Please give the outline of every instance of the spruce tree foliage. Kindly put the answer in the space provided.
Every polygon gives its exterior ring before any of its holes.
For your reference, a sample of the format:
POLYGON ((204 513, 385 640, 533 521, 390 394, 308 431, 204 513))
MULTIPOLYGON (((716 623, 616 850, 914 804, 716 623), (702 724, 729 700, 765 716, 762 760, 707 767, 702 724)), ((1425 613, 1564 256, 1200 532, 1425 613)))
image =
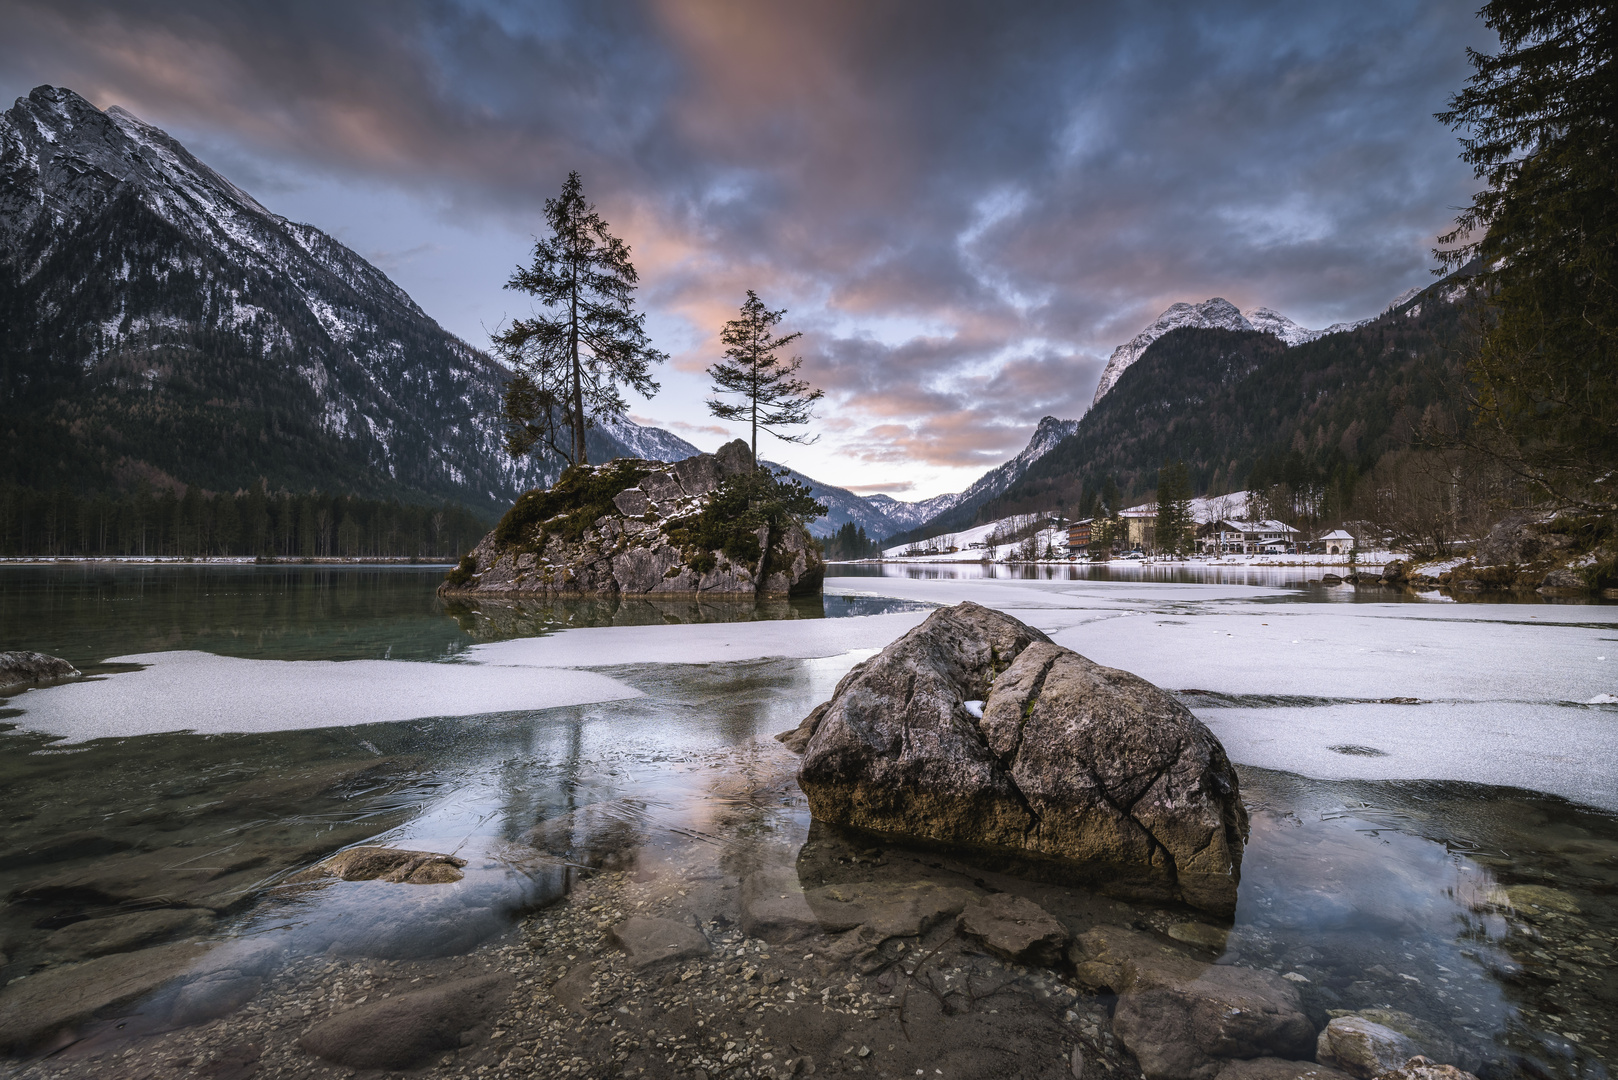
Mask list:
POLYGON ((883 549, 878 542, 869 538, 862 526, 852 522, 845 522, 837 531, 823 541, 825 558, 834 561, 860 560, 880 557, 883 549))
MULTIPOLYGON (((790 527, 802 526, 827 513, 827 507, 814 499, 808 486, 791 478, 788 470, 763 468, 736 474, 723 481, 700 511, 688 517, 669 521, 665 527, 672 541, 696 555, 689 565, 706 574, 716 563, 711 553, 719 550, 743 564, 756 564, 764 552, 758 533, 765 528, 772 555, 777 541, 790 527)), ((765 566, 766 574, 780 567, 765 566)))
POLYGON ((1164 464, 1158 474, 1157 499, 1157 513, 1155 527, 1157 550, 1180 555, 1189 550, 1195 527, 1190 505, 1192 496, 1189 472, 1184 461, 1164 464))
POLYGON ((0 486, 0 556, 111 557, 183 557, 256 556, 262 558, 377 558, 452 559, 472 548, 488 530, 488 519, 455 504, 416 505, 324 493, 269 492, 261 484, 235 493, 211 493, 192 485, 181 494, 173 488, 156 490, 143 483, 129 493, 82 495, 64 488, 46 492, 13 485, 0 486))
POLYGON ((1610 4, 1576 0, 1492 0, 1479 11, 1486 25, 1498 33, 1502 49, 1491 55, 1468 50, 1474 73, 1438 119, 1461 132, 1462 157, 1488 186, 1473 197, 1435 253, 1446 267, 1478 259, 1478 284, 1489 308, 1468 366, 1474 392, 1473 446, 1497 457, 1554 504, 1610 515, 1618 511, 1618 276, 1618 72, 1618 20, 1610 4))
POLYGON ((778 353, 803 335, 797 332, 775 337, 773 330, 785 316, 785 309, 770 311, 753 289, 748 290, 738 318, 727 322, 721 334, 726 359, 711 365, 707 372, 714 381, 713 394, 740 396, 740 401, 725 402, 716 397, 706 401, 711 414, 722 420, 748 422, 751 427, 751 449, 755 468, 758 461, 757 438, 760 428, 784 442, 811 443, 816 439, 805 434, 785 435, 776 428, 806 425, 812 417, 812 405, 824 395, 822 390, 814 389, 797 377, 802 361, 801 356, 783 360, 778 353))
POLYGON ((545 311, 529 319, 518 319, 492 338, 498 353, 517 373, 507 387, 503 405, 507 452, 519 458, 539 447, 575 465, 587 464, 586 432, 599 417, 622 416, 628 407, 619 388, 622 383, 648 399, 660 389, 649 370, 668 357, 650 346, 643 315, 634 311, 633 291, 639 280, 626 243, 611 234, 594 206, 584 199, 579 172, 572 171, 558 197, 546 200, 544 213, 551 236, 536 240, 531 266, 516 268, 505 288, 529 293, 545 311))

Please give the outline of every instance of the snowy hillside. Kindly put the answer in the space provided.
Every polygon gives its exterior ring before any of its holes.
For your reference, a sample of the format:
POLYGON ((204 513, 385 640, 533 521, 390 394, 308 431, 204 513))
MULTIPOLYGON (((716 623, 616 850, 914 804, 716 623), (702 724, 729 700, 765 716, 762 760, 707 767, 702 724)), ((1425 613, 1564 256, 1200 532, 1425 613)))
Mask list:
POLYGON ((1041 419, 1027 445, 1015 457, 986 473, 962 492, 908 504, 883 496, 871 497, 886 500, 878 504, 894 522, 915 532, 934 533, 967 525, 979 507, 1003 493, 1025 474, 1031 466, 1077 429, 1079 422, 1048 416, 1041 419))
MULTIPOLYGON (((382 272, 320 230, 283 219, 193 156, 169 135, 116 106, 103 112, 69 89, 39 87, 0 117, 0 311, 8 313, 7 380, 0 402, 11 435, 3 464, 15 480, 38 487, 122 485, 136 477, 226 491, 252 485, 455 502, 494 511, 556 472, 556 463, 511 460, 502 450, 497 427, 501 393, 509 371, 442 329, 382 272)), ((625 420, 591 432, 591 456, 687 456, 697 450, 668 432, 642 429, 625 420)))
MULTIPOLYGON (((988 557, 998 560, 1006 558, 1020 545, 1021 541, 994 544, 994 538, 1006 536, 1035 522, 1039 516, 1016 515, 961 530, 885 548, 883 558, 899 558, 955 560, 988 557)), ((1065 550, 1066 530, 1058 528, 1044 528, 1037 532, 1040 551, 1051 545, 1058 545, 1065 550)))

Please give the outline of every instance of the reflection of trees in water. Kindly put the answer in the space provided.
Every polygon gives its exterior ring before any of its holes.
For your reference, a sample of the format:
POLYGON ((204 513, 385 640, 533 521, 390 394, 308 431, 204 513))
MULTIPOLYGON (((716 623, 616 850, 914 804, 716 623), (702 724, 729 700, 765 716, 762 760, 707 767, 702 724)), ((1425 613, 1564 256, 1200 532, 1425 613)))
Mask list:
POLYGON ((819 596, 774 600, 712 600, 693 598, 614 598, 456 599, 444 601, 444 608, 473 639, 488 640, 541 635, 564 629, 589 627, 698 624, 821 618, 826 615, 823 599, 819 596))
POLYGON ((674 665, 611 673, 633 683, 646 697, 550 711, 504 748, 491 776, 504 837, 556 844, 564 836, 574 854, 616 844, 626 822, 634 823, 638 843, 712 845, 719 858, 751 861, 758 846, 789 840, 787 827, 803 812, 794 779, 796 760, 783 754, 769 736, 796 725, 826 690, 825 681, 799 660, 761 660, 722 664, 674 665))

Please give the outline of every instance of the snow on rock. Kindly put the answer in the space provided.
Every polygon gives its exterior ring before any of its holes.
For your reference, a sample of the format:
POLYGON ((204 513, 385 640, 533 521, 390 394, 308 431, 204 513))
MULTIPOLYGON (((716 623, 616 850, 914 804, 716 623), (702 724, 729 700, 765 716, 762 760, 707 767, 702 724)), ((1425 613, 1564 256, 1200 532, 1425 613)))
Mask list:
MULTIPOLYGON (((1098 402, 1116 383, 1126 369, 1136 362, 1150 345, 1169 331, 1182 327, 1209 328, 1270 333, 1290 348, 1307 343, 1328 335, 1352 330, 1371 322, 1376 316, 1349 322, 1339 322, 1320 330, 1308 329, 1268 307, 1259 307, 1243 313, 1224 298, 1214 297, 1200 304, 1178 303, 1172 305, 1147 327, 1128 342, 1117 347, 1112 354, 1099 382, 1092 404, 1098 402)), ((1384 309, 1384 313, 1396 309, 1422 292, 1422 286, 1404 292, 1384 309)))

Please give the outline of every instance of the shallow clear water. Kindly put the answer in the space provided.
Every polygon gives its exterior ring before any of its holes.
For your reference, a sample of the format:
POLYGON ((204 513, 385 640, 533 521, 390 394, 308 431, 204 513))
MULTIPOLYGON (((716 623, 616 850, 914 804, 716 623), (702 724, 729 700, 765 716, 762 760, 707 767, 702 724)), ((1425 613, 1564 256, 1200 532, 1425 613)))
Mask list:
MULTIPOLYGON (((0 645, 53 651, 91 669, 109 657, 187 649, 264 661, 393 659, 467 665, 484 642, 541 636, 603 643, 592 672, 632 689, 635 697, 552 708, 362 724, 327 715, 319 727, 254 733, 160 733, 72 742, 26 728, 29 693, 13 697, 0 752, 0 891, 4 981, 192 936, 214 945, 189 977, 86 1018, 36 1068, 119 1075, 94 1051, 199 1025, 270 1024, 267 1003, 304 999, 350 965, 433 964, 499 945, 529 911, 562 921, 590 868, 634 867, 619 887, 598 876, 593 904, 631 903, 632 889, 680 885, 676 901, 705 927, 733 925, 734 888, 752 866, 812 864, 839 841, 817 837, 792 776, 796 760, 768 736, 795 725, 868 650, 817 657, 726 662, 693 650, 689 663, 644 662, 609 652, 693 625, 732 626, 737 644, 762 634, 751 623, 837 616, 888 618, 959 597, 913 590, 896 597, 841 595, 816 603, 751 607, 569 604, 446 606, 432 595, 438 571, 162 568, 0 570, 0 645), (333 851, 365 841, 466 859, 463 879, 445 886, 297 879, 333 851), (571 845, 561 854, 532 831, 562 822, 571 845)), ((1610 813, 1525 790, 1419 779, 1310 778, 1235 757, 1254 821, 1237 912, 1222 959, 1294 974, 1311 1017, 1374 1006, 1397 1009, 1443 1028, 1484 1075, 1598 1076, 1618 1055, 1618 823, 1610 813)), ((1111 595, 1080 611, 1035 590, 1016 594, 1019 618, 1046 617, 1050 632, 1127 645, 1144 671, 1152 633, 1191 633, 1197 620, 1271 619, 1264 595, 1189 588, 1153 600, 1160 628, 1111 595)), ((1107 920, 1163 932, 1195 915, 1041 885, 1031 896, 1075 925, 1107 920)), ((1238 697, 1237 683, 1182 697, 1219 731, 1223 715, 1247 709, 1286 719, 1321 710, 1314 702, 1238 697)), ((890 847, 879 869, 969 884, 989 872, 890 847)), ((598 936, 587 946, 556 947, 556 963, 614 950, 598 936)), ((1042 973, 1006 971, 1036 1001, 1052 987, 1042 973)), ((1357 768, 1378 769, 1399 751, 1385 757, 1331 754, 1357 768)), ((1469 621, 1465 634, 1540 633, 1469 621)), ((1548 633, 1613 637, 1603 629, 1543 628, 1548 633)), ((1587 709, 1588 724, 1612 723, 1607 710, 1587 709)), ((105 686, 139 674, 109 667, 105 686)), ((1216 655, 1200 683, 1228 665, 1216 655)), ((1322 685, 1339 676, 1292 673, 1322 685)), ((528 934, 562 933, 542 920, 528 934)))

